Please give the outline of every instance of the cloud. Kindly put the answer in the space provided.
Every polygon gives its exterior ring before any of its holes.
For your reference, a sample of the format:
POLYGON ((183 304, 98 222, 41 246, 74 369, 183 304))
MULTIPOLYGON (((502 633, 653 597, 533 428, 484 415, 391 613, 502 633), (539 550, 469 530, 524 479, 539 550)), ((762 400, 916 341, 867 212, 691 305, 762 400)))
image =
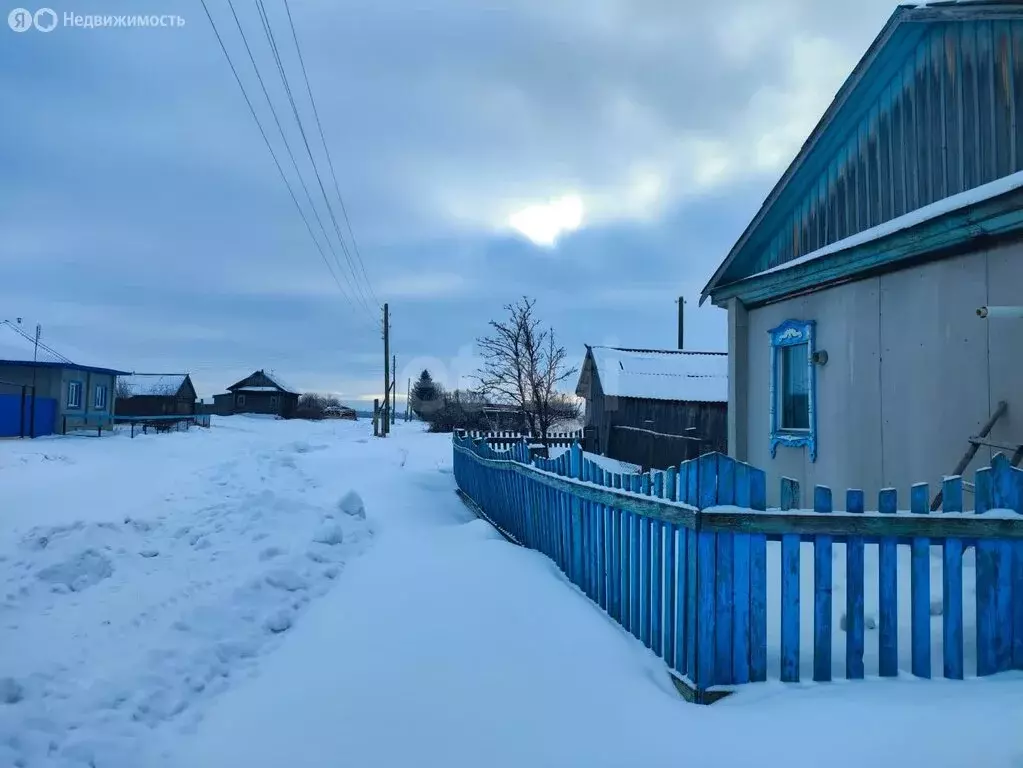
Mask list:
MULTIPOLYGON (((893 8, 894 1, 747 0, 728 6, 673 0, 524 0, 496 7, 470 0, 438 0, 432 4, 304 1, 291 4, 344 207, 337 200, 282 9, 270 6, 271 20, 321 178, 315 178, 255 10, 236 6, 292 152, 287 152, 228 10, 215 2, 210 9, 310 227, 299 216, 199 6, 184 11, 186 26, 176 29, 59 29, 47 35, 0 32, 0 168, 0 304, 97 363, 146 370, 193 370, 210 394, 257 368, 274 366, 296 384, 361 397, 380 390, 379 303, 391 302, 394 348, 400 359, 433 359, 457 382, 468 347, 506 302, 529 293, 571 349, 613 336, 650 346, 674 344, 674 297, 699 290, 893 8), (347 246, 326 246, 337 239, 325 192, 347 246)), ((691 312, 693 344, 723 347, 723 315, 714 308, 691 312)), ((108 0, 103 14, 166 12, 155 0, 108 0)))

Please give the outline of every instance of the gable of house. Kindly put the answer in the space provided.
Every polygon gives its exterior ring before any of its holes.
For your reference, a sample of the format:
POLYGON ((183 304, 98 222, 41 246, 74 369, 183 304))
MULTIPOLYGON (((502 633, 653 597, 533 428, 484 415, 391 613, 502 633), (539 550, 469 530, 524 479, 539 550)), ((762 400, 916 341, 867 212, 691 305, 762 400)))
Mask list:
POLYGON ((716 303, 738 292, 727 287, 795 262, 808 274, 829 265, 816 257, 879 238, 891 238, 895 247, 845 267, 845 275, 894 259, 914 256, 913 247, 950 248, 979 233, 1003 235, 1023 230, 1017 199, 993 200, 1019 190, 1019 183, 1007 189, 988 189, 984 195, 970 193, 1023 170, 1023 94, 1023 2, 968 1, 899 7, 874 41, 760 209, 703 290, 701 304, 709 295, 716 303), (972 207, 989 200, 993 225, 943 227, 957 232, 954 238, 940 239, 936 218, 959 213, 960 224, 977 223, 972 207), (944 211, 939 202, 961 194, 958 204, 944 211), (927 211, 923 221, 915 221, 913 213, 927 211), (932 243, 912 243, 929 236, 932 243))
POLYGON ((268 373, 263 370, 259 370, 244 379, 228 387, 228 391, 233 392, 245 391, 252 392, 276 392, 298 396, 300 393, 281 379, 276 373, 268 373))

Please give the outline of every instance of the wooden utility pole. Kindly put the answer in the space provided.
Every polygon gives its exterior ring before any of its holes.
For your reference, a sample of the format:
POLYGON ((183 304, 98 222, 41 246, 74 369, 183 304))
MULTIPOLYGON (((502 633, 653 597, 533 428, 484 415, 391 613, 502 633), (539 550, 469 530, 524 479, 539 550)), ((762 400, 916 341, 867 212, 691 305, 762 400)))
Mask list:
POLYGON ((386 437, 389 431, 389 406, 390 402, 389 391, 391 379, 390 370, 389 319, 389 306, 386 302, 383 307, 384 370, 384 399, 380 432, 382 437, 386 437))
POLYGON ((380 412, 379 399, 374 399, 373 420, 373 429, 375 438, 380 436, 379 425, 379 418, 380 412))
POLYGON ((392 356, 391 383, 391 403, 390 424, 395 424, 396 418, 396 356, 392 356))

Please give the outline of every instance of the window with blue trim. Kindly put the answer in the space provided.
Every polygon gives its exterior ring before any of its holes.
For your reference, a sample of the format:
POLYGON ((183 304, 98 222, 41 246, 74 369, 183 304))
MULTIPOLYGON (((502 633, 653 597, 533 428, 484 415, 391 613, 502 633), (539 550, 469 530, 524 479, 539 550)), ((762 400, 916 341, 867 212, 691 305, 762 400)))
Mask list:
POLYGON ((97 410, 105 410, 107 406, 107 400, 108 388, 104 385, 96 385, 94 392, 94 400, 93 407, 97 410))
POLYGON ((814 364, 814 347, 815 325, 813 321, 788 320, 769 332, 771 340, 771 380, 770 417, 771 427, 770 444, 771 456, 775 457, 778 446, 807 447, 811 462, 815 461, 817 452, 816 409, 816 382, 814 364))
POLYGON ((66 404, 67 408, 80 408, 82 403, 82 382, 78 381, 70 381, 68 384, 67 399, 66 404))

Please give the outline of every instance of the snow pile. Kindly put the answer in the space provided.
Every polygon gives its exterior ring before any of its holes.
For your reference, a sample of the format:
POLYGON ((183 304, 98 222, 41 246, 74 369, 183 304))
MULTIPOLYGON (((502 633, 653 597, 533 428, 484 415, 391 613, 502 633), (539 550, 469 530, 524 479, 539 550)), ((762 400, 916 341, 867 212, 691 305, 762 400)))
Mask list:
POLYGON ((5 524, 0 543, 0 766, 109 766, 127 768, 147 765, 153 731, 175 723, 191 728, 218 694, 251 673, 300 621, 308 605, 331 590, 349 559, 364 550, 370 530, 366 517, 340 512, 360 496, 351 489, 366 478, 365 468, 349 471, 353 441, 337 439, 352 424, 318 426, 234 418, 217 422, 231 427, 167 435, 97 439, 49 439, 5 444, 0 474, 5 524), (293 441, 296 429, 309 433, 306 441, 293 441))

